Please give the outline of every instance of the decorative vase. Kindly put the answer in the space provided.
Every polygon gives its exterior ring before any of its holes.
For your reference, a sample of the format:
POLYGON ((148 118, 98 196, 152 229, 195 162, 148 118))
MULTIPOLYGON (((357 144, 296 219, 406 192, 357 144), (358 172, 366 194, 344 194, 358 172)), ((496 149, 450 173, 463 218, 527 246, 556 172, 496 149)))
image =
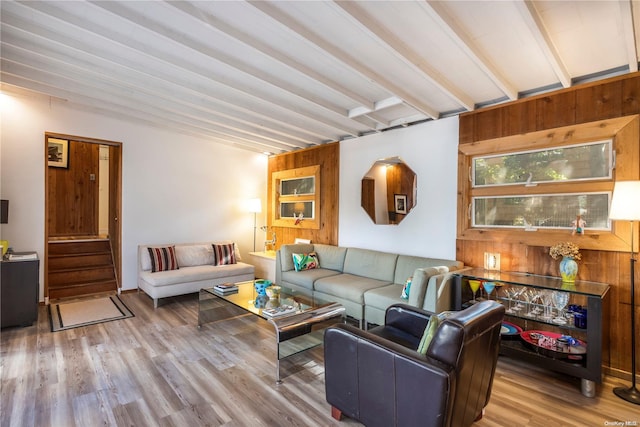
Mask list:
POLYGON ((569 283, 575 282, 576 277, 578 272, 578 264, 573 258, 569 257, 563 257, 560 263, 559 268, 560 272, 563 282, 571 282, 569 283))
POLYGON ((264 279, 257 279, 259 280, 255 280, 254 285, 256 293, 260 296, 267 296, 266 292, 266 288, 270 286, 271 286, 272 282, 268 280, 264 279))

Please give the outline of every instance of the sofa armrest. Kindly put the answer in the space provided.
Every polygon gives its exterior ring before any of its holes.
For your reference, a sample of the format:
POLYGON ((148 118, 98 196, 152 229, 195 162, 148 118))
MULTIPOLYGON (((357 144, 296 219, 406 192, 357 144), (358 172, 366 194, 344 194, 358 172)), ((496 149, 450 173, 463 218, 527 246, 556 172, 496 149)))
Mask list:
POLYGON ((408 304, 423 308, 428 288, 434 281, 432 280, 434 276, 446 274, 449 271, 447 267, 428 267, 426 268, 418 268, 414 271, 412 281, 408 304))
POLYGON ((444 311, 448 311, 453 309, 453 284, 454 280, 453 273, 446 273, 430 277, 428 282, 422 307, 424 309, 436 313, 440 313, 444 311))
POLYGON ((359 420, 366 425, 394 425, 394 418, 398 421, 396 425, 423 425, 425 420, 439 420, 438 425, 444 425, 450 389, 456 385, 451 380, 453 368, 398 344, 386 340, 375 335, 346 324, 341 324, 326 329, 324 338, 326 401, 346 415, 359 420))

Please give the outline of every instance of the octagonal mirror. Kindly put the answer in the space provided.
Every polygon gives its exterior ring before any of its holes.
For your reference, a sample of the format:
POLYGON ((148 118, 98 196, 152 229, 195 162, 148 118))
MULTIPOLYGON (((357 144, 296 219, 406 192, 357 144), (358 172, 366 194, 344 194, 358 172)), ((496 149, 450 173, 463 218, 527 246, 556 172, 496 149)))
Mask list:
POLYGON ((400 158, 396 156, 377 160, 362 179, 361 196, 361 205, 375 224, 386 224, 397 225, 407 216, 416 205, 417 177, 413 170, 400 158))

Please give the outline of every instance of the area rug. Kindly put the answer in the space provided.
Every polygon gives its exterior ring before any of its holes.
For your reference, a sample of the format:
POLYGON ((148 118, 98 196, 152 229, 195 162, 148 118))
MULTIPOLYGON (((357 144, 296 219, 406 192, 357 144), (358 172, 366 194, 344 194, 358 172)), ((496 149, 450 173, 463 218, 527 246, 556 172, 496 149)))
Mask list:
POLYGON ((134 315, 118 296, 108 296, 106 297, 84 299, 58 303, 49 305, 49 312, 52 332, 81 327, 105 322, 133 317, 134 315))

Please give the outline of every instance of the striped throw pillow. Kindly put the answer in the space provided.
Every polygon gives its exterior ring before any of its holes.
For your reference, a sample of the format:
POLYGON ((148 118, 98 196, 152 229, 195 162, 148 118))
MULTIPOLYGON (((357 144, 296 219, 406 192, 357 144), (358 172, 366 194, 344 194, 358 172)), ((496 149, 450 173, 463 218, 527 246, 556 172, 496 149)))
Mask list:
POLYGON ((149 247, 148 249, 151 261, 152 273, 162 271, 175 270, 179 269, 176 257, 175 246, 168 247, 149 247))
POLYGON ((235 250, 234 243, 228 244, 212 244, 214 256, 214 264, 215 266, 232 264, 236 264, 237 262, 235 254, 235 250))

